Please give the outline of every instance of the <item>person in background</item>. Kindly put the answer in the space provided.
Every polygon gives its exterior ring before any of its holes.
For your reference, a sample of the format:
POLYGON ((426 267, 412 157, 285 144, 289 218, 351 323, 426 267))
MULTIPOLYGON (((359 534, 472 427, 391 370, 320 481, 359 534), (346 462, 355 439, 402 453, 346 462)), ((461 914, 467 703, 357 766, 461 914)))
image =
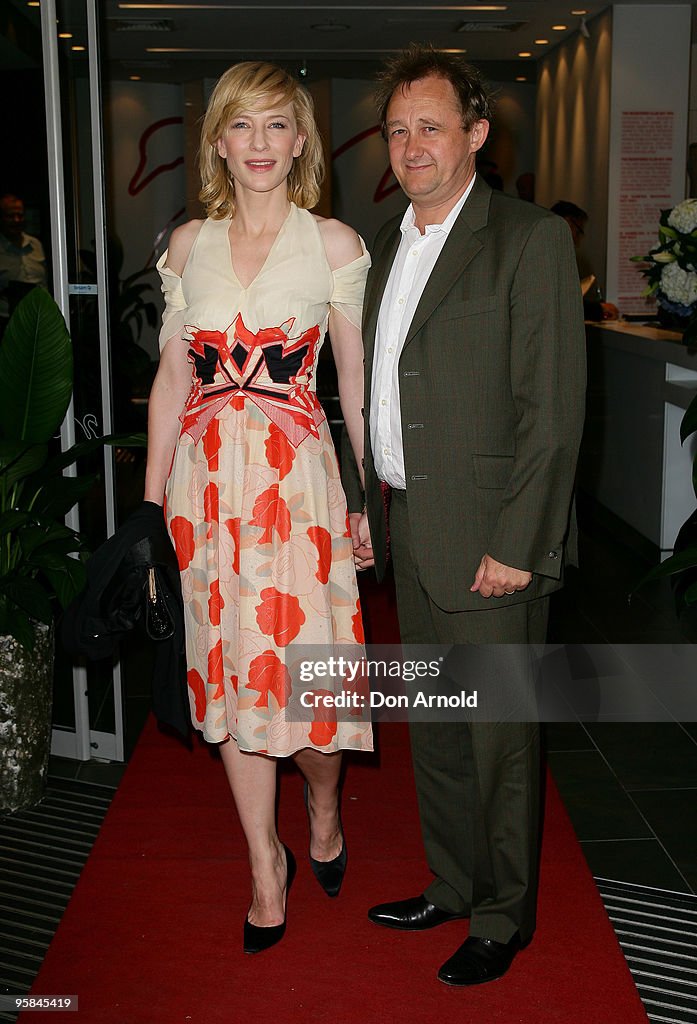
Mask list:
MULTIPOLYGON (((192 725, 219 750, 247 841, 253 893, 243 929, 243 951, 256 954, 279 942, 285 931, 286 901, 296 862, 276 832, 277 759, 292 756, 305 778, 311 865, 321 887, 332 898, 339 893, 346 865, 346 848, 340 819, 338 789, 342 749, 372 750, 370 721, 299 721, 286 718, 296 648, 331 651, 334 645, 364 642, 347 511, 330 430, 314 390, 318 356, 328 328, 337 369, 341 407, 358 461, 362 456, 363 354, 359 321, 369 257, 357 232, 341 222, 313 215, 323 171, 322 148, 308 92, 285 70, 264 62, 243 62, 229 69, 216 84, 203 120, 199 164, 206 217, 177 227, 158 265, 167 302, 160 336, 161 358, 150 399, 145 501, 163 506, 181 570, 192 725)), ((226 883, 221 880, 221 899, 227 900, 226 883)))
POLYGON ((594 321, 619 319, 619 311, 615 305, 602 299, 602 293, 596 277, 582 250, 582 244, 589 215, 574 203, 566 200, 559 200, 551 207, 551 211, 564 219, 570 228, 575 249, 579 277, 581 281, 585 319, 594 321))
POLYGON ((519 198, 524 201, 535 202, 535 176, 533 172, 524 172, 516 179, 516 187, 519 198))
POLYGON ((0 334, 3 333, 14 305, 23 292, 27 290, 27 286, 40 285, 45 287, 47 283, 46 260, 42 244, 37 238, 25 232, 25 207, 22 199, 12 193, 5 193, 0 198, 0 334))

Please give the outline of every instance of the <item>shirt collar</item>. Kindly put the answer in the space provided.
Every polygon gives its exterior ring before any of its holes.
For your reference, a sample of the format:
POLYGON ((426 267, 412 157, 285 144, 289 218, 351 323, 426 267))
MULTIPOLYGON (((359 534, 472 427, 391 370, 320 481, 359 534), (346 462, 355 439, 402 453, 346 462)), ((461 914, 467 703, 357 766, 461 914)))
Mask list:
POLYGON ((4 235, 0 233, 0 243, 7 252, 21 253, 24 254, 30 252, 32 248, 30 238, 26 233, 23 233, 21 237, 21 245, 17 245, 4 235))
MULTIPOLYGON (((473 188, 476 176, 475 173, 463 194, 441 224, 426 224, 425 235, 443 233, 447 237, 462 209, 473 188)), ((413 205, 410 203, 406 210, 400 225, 400 230, 404 236, 408 231, 415 230, 420 236, 420 233, 415 226, 415 219, 413 205)))

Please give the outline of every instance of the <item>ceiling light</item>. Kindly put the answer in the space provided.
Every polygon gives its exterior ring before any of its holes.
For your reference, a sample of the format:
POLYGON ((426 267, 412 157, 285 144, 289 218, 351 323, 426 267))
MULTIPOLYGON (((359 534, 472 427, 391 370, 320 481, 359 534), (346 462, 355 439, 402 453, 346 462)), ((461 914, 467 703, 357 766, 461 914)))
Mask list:
POLYGON ((518 82, 525 82, 527 81, 527 77, 525 76, 516 76, 515 80, 518 82))
POLYGON ((518 52, 517 56, 521 58, 527 58, 532 57, 532 53, 527 51, 520 51, 522 52, 518 52))
POLYGON ((537 45, 545 45, 549 43, 549 39, 540 38, 539 39, 535 39, 534 42, 537 45))
POLYGON ((68 32, 61 32, 63 33, 59 33, 59 38, 64 39, 69 39, 73 38, 73 34, 68 32))
POLYGON ((568 26, 560 24, 557 24, 552 26, 552 30, 555 31, 564 31, 566 30, 568 26))
POLYGON ((72 51, 77 52, 84 52, 86 48, 85 46, 79 45, 73 45, 71 48, 72 51))
POLYGON ((130 77, 129 75, 129 80, 134 81, 139 81, 141 80, 141 76, 137 75, 131 75, 130 77))
POLYGON ((574 9, 570 11, 570 14, 574 16, 583 16, 589 13, 586 9, 574 9))
POLYGON ((32 7, 39 7, 40 5, 39 0, 28 0, 27 6, 32 7))

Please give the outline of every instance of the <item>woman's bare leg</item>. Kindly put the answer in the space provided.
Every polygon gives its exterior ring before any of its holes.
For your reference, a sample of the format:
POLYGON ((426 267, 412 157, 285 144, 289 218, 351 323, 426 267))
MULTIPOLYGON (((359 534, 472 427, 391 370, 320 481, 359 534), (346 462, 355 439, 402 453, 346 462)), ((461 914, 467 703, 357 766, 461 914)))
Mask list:
POLYGON ((285 853, 277 834, 275 820, 276 764, 274 759, 259 754, 240 752, 235 740, 230 738, 219 746, 221 756, 247 842, 252 879, 252 900, 248 915, 251 924, 263 927, 281 924, 285 917, 287 869, 285 853))
POLYGON ((310 856, 319 861, 329 861, 338 856, 342 848, 342 835, 339 817, 338 794, 338 785, 341 767, 341 753, 324 754, 312 748, 304 748, 294 755, 295 761, 308 783, 309 795, 309 811, 311 827, 310 856))

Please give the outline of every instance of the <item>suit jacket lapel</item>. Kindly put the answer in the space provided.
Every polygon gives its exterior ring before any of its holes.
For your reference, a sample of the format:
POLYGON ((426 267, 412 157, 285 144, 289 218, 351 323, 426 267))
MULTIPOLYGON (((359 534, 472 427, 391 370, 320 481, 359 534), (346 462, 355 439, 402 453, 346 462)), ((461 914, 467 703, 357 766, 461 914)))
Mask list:
POLYGON ((476 234, 487 225, 491 189, 478 175, 472 190, 450 232, 426 285, 416 309, 405 339, 405 347, 411 340, 438 306, 471 261, 483 247, 483 243, 476 234))
POLYGON ((363 336, 365 360, 367 369, 371 368, 372 364, 378 315, 383 294, 401 238, 398 220, 394 232, 389 238, 383 250, 382 254, 378 256, 369 279, 364 305, 363 328, 363 336))

